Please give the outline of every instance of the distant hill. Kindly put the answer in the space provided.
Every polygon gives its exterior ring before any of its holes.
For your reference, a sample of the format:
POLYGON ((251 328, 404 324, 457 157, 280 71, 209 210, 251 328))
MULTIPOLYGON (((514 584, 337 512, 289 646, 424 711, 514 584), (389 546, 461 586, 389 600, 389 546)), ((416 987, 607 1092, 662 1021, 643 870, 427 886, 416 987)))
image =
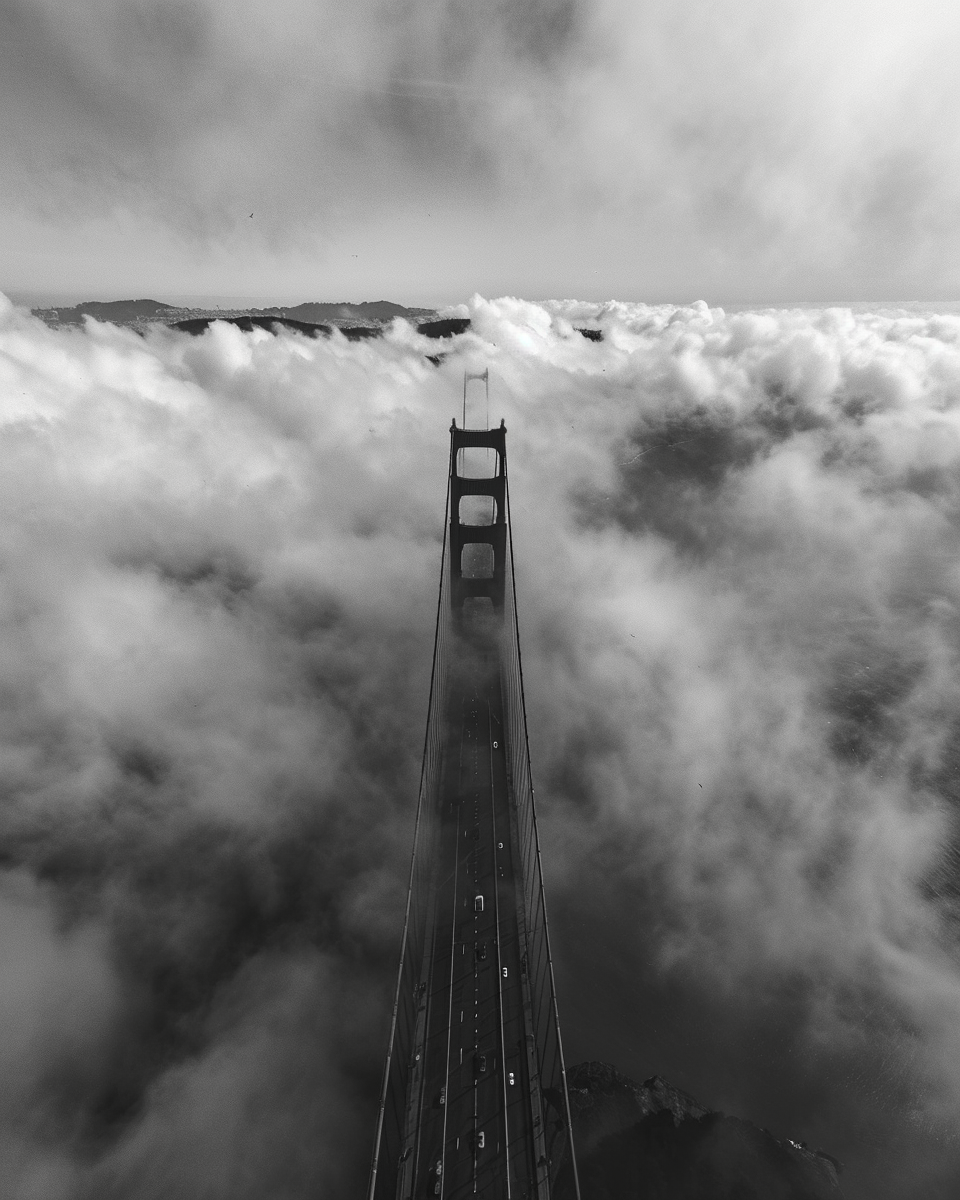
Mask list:
POLYGON ((437 316, 434 309, 410 308, 384 300, 372 302, 310 302, 288 307, 277 306, 260 309, 216 309, 179 307, 149 299, 138 300, 90 301, 70 307, 35 308, 33 314, 53 326, 80 325, 86 315, 105 322, 142 328, 154 322, 181 325, 200 321, 231 320, 249 329, 251 320, 257 327, 268 328, 278 319, 290 327, 302 330, 328 331, 327 327, 334 325, 351 332, 346 336, 369 336, 358 331, 370 329, 376 331, 398 316, 416 324, 437 316))
POLYGON ((231 324, 246 332, 251 332, 256 328, 262 329, 275 334, 279 327, 314 337, 331 334, 333 327, 329 325, 304 322, 270 313, 265 315, 258 312, 231 316, 200 316, 169 322, 171 327, 195 336, 204 333, 215 320, 231 324))
POLYGON ((278 315, 309 323, 319 324, 327 322, 346 322, 364 324, 369 322, 388 323, 397 316, 414 322, 436 315, 433 309, 409 308, 384 300, 373 302, 346 302, 332 303, 310 302, 291 307, 276 307, 251 311, 278 315))
POLYGON ((262 310, 255 311, 238 315, 196 316, 168 323, 171 327, 193 335, 203 334, 214 322, 229 323, 246 332, 252 332, 255 328, 276 334, 281 328, 314 337, 331 334, 335 328, 350 342, 382 337, 384 329, 383 325, 356 326, 310 323, 262 310))
MULTIPOLYGON (((180 307, 150 299, 109 301, 89 301, 70 307, 34 308, 32 313, 53 327, 80 325, 88 315, 98 320, 131 327, 143 333, 153 323, 162 323, 192 334, 202 333, 213 321, 227 321, 246 331, 258 328, 274 332, 282 328, 312 336, 329 335, 335 327, 349 340, 355 341, 377 336, 395 318, 400 317, 412 323, 422 336, 438 340, 459 336, 471 328, 470 318, 439 317, 436 310, 404 306, 385 300, 370 302, 306 302, 295 306, 240 309, 219 309, 180 307)), ((576 327, 576 331, 591 341, 603 341, 603 332, 598 329, 576 327)), ((438 366, 442 356, 431 356, 438 366)))

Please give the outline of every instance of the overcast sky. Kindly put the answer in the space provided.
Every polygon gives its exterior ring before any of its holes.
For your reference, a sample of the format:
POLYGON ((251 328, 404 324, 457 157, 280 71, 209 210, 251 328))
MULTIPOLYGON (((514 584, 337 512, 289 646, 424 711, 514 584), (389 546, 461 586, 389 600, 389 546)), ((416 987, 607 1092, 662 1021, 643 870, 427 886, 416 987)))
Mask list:
POLYGON ((960 290, 960 8, 947 0, 514 0, 271 0, 0 0, 0 287, 8 293, 83 297, 220 295, 273 300, 390 298, 407 303, 451 303, 473 294, 727 301, 955 298, 960 290))

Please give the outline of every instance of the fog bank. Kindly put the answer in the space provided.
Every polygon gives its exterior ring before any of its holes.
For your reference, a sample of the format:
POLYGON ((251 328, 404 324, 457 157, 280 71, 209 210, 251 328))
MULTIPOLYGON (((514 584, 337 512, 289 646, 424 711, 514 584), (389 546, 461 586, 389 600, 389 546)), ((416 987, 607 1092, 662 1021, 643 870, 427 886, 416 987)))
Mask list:
POLYGON ((958 567, 960 316, 918 312, 764 311, 474 299, 462 310, 473 322, 435 368, 436 345, 397 321, 381 340, 353 343, 214 326, 198 339, 160 328, 145 336, 98 323, 56 332, 8 305, 0 312, 2 765, 0 939, 5 957, 0 1052, 8 1083, 0 1111, 4 1195, 59 1198, 355 1195, 367 1168, 412 831, 438 582, 449 421, 459 410, 463 370, 491 369, 491 420, 507 420, 522 646, 567 1059, 606 1058, 639 1079, 659 1072, 707 1104, 820 1146, 845 1161, 848 1197, 949 1197, 960 1178, 960 1151, 951 1134, 960 1097, 958 567), (573 324, 602 328, 604 341, 586 341, 573 324))

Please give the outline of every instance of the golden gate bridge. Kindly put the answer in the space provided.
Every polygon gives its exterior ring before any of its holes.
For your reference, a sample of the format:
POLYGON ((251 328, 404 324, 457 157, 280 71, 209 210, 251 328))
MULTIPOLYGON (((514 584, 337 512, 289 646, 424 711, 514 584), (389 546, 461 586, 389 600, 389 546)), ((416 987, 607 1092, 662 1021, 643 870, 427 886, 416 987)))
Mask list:
POLYGON ((428 714, 400 961, 367 1200, 461 1200, 580 1200, 543 888, 519 644, 505 428, 470 429, 451 425, 445 528, 428 714))

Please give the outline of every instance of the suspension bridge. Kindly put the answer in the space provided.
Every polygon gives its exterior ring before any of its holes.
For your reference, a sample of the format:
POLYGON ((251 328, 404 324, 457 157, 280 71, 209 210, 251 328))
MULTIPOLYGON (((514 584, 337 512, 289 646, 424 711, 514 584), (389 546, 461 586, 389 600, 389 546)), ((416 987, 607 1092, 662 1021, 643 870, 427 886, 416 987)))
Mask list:
POLYGON ((367 1200, 466 1200, 579 1200, 579 1196, 543 888, 522 679, 507 468, 506 428, 466 429, 454 421, 451 430, 445 529, 429 705, 401 954, 367 1200))

